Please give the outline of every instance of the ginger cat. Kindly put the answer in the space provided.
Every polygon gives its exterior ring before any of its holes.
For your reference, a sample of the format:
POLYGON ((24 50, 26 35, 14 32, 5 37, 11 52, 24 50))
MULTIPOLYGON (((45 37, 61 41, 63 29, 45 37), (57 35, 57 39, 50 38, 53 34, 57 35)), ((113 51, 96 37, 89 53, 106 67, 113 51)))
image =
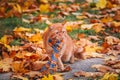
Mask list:
POLYGON ((51 55, 57 53, 57 61, 58 67, 62 70, 66 69, 65 68, 63 64, 63 62, 68 62, 69 60, 71 64, 72 63, 74 62, 74 45, 72 40, 67 33, 66 29, 62 23, 56 23, 52 25, 48 27, 48 28, 43 35, 43 41, 45 49, 48 55, 49 53, 49 56, 53 56, 51 55))

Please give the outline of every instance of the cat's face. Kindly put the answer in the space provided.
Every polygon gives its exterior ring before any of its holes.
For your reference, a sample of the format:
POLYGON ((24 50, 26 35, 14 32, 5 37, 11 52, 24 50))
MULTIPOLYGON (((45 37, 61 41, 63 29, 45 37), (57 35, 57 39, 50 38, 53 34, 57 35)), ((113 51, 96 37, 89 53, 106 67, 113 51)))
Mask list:
POLYGON ((66 28, 60 23, 57 23, 49 27, 51 32, 50 37, 54 39, 63 40, 64 39, 66 34, 67 34, 66 28))

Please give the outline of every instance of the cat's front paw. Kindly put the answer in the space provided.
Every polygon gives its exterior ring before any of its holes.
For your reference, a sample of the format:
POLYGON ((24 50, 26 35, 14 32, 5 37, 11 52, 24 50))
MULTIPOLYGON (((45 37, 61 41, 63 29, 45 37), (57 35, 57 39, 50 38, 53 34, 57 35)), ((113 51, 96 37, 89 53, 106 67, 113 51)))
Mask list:
POLYGON ((73 69, 69 66, 67 66, 61 71, 64 72, 68 72, 72 70, 73 69))

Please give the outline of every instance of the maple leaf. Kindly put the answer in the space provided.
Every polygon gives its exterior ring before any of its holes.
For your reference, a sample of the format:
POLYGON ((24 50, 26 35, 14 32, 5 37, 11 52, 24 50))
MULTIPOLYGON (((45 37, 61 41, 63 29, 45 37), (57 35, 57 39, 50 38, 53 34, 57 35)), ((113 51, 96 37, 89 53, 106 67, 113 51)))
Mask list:
POLYGON ((12 31, 17 32, 26 32, 24 31, 29 32, 32 30, 30 28, 18 27, 17 27, 12 31))
POLYGON ((47 78, 47 76, 45 76, 40 80, 54 80, 53 75, 49 74, 47 78))
POLYGON ((103 18, 100 20, 104 23, 110 22, 113 21, 113 18, 109 16, 103 18))
POLYGON ((66 26, 66 30, 69 32, 73 31, 72 30, 72 27, 70 26, 66 26))
POLYGON ((49 4, 41 4, 39 8, 40 8, 40 12, 44 13, 49 12, 49 6, 50 8, 49 4))
POLYGON ((12 78, 12 80, 14 80, 14 77, 16 79, 17 77, 17 80, 19 79, 22 80, 29 80, 29 79, 20 75, 14 75, 10 78, 12 78))
POLYGON ((105 37, 105 40, 108 44, 109 45, 117 44, 120 43, 120 39, 116 37, 112 36, 109 36, 105 37))
POLYGON ((23 73, 28 72, 28 70, 24 68, 24 63, 26 62, 22 61, 24 62, 20 61, 14 61, 12 64, 12 71, 16 73, 23 73))
POLYGON ((0 61, 0 72, 7 72, 11 70, 9 69, 13 68, 11 66, 13 59, 9 58, 6 58, 0 61))
POLYGON ((21 6, 19 4, 15 3, 14 5, 13 3, 13 9, 18 12, 21 13, 22 11, 21 6))
POLYGON ((32 70, 36 70, 34 71, 42 69, 42 67, 48 62, 46 61, 36 61, 32 63, 32 70))
POLYGON ((1 43, 6 44, 7 44, 7 35, 4 35, 0 40, 1 43))
POLYGON ((8 42, 8 37, 10 36, 4 35, 0 40, 1 43, 8 49, 12 48, 8 45, 9 40, 8 42))
POLYGON ((44 3, 48 3, 48 0, 40 0, 40 2, 44 3))
POLYGON ((104 73, 98 72, 87 72, 80 70, 82 71, 76 72, 75 71, 74 76, 77 77, 81 76, 88 77, 93 77, 94 78, 99 76, 103 76, 104 73))
POLYGON ((118 75, 113 73, 108 73, 110 72, 107 73, 103 76, 104 77, 99 80, 118 80, 118 75))
POLYGON ((36 34, 31 35, 31 37, 28 37, 27 40, 29 40, 31 42, 37 42, 42 40, 42 37, 40 33, 36 33, 36 34))
POLYGON ((99 71, 105 73, 109 71, 113 71, 115 70, 110 67, 105 65, 100 64, 96 64, 91 66, 93 67, 91 68, 95 68, 99 71))
POLYGON ((94 29, 96 33, 100 32, 102 30, 106 30, 103 28, 103 24, 96 23, 92 28, 94 29))
POLYGON ((96 7, 102 9, 106 7, 107 1, 105 0, 100 0, 96 3, 96 7))

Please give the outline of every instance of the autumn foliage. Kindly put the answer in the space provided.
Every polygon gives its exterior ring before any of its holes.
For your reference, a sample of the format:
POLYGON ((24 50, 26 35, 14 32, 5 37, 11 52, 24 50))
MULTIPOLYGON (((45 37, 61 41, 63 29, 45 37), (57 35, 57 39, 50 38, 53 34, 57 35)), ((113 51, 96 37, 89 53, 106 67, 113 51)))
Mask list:
MULTIPOLYGON (((22 21, 21 25, 15 26, 13 30, 10 32, 13 34, 4 34, 0 39, 0 73, 12 72, 13 74, 11 77, 11 79, 34 80, 64 80, 64 78, 60 75, 64 75, 61 73, 57 73, 60 71, 58 70, 53 74, 51 74, 49 69, 46 71, 40 71, 43 67, 49 60, 49 56, 46 52, 43 45, 43 34, 47 29, 48 26, 55 23, 59 22, 64 24, 68 33, 72 38, 75 45, 78 48, 75 54, 76 58, 76 60, 84 60, 92 58, 100 58, 104 60, 104 64, 92 65, 91 67, 97 70, 95 71, 97 72, 90 72, 82 71, 82 70, 74 73, 73 75, 77 77, 81 77, 82 76, 87 77, 91 77, 95 79, 99 76, 101 80, 118 80, 120 73, 120 1, 118 0, 85 0, 81 1, 77 0, 1 0, 0 3, 0 20, 9 18, 14 17, 20 18, 22 21), (23 26, 23 23, 28 25, 28 24, 33 26, 31 27, 27 27, 23 26), (42 27, 40 26, 46 26, 44 27, 40 28, 42 27)), ((69 67, 68 67, 64 72, 73 70, 71 69, 73 68, 69 67)))

